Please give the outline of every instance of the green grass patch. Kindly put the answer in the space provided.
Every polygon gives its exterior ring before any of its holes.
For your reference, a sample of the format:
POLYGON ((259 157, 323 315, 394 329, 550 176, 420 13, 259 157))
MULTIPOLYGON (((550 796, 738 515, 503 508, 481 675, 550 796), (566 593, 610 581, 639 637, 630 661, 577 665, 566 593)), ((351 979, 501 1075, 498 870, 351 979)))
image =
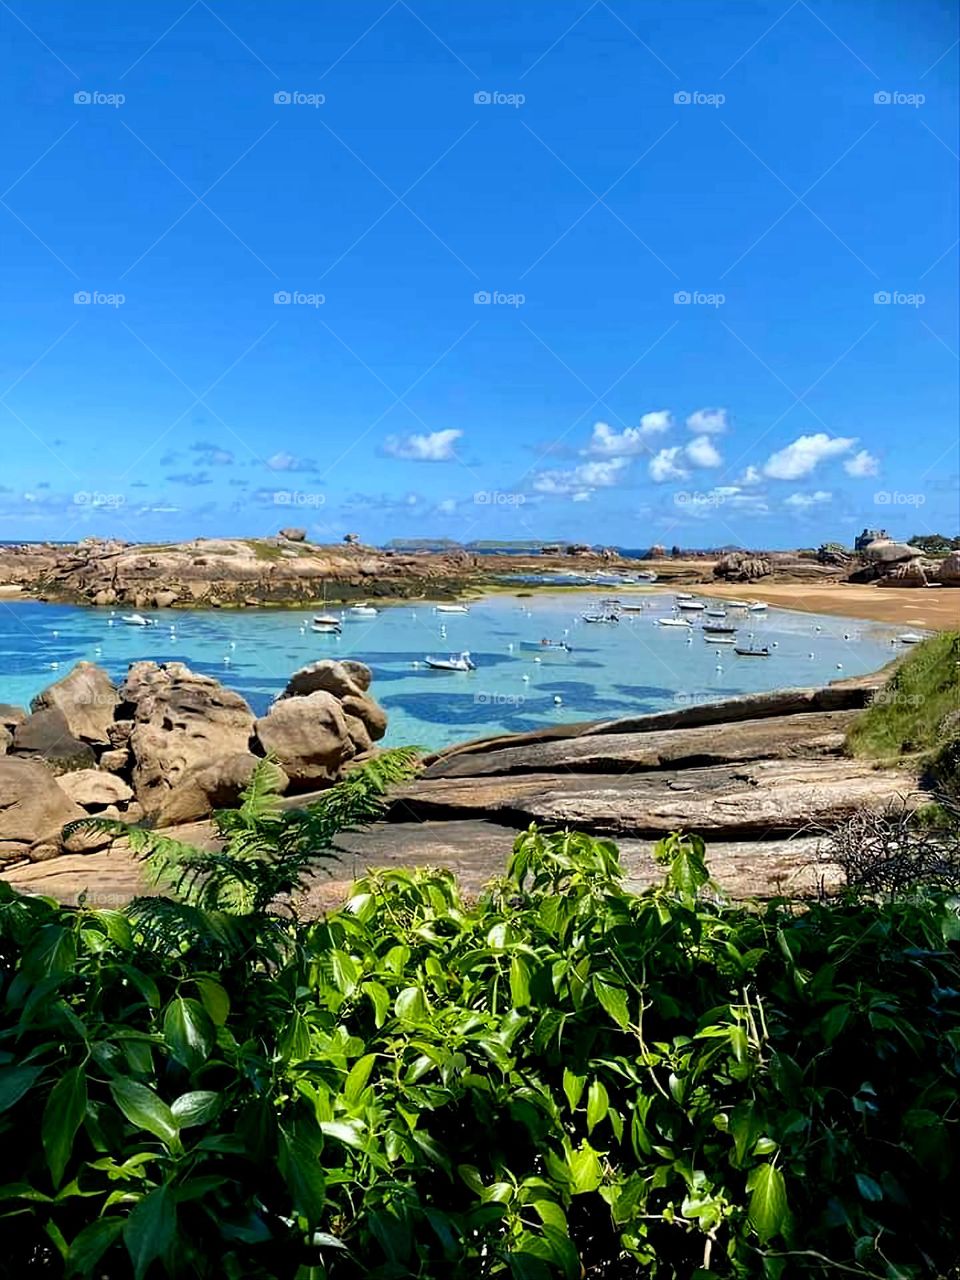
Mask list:
POLYGON ((856 721, 847 736, 847 748, 855 756, 879 759, 918 757, 934 763, 960 735, 960 632, 944 632, 923 642, 905 657, 869 708, 856 721))

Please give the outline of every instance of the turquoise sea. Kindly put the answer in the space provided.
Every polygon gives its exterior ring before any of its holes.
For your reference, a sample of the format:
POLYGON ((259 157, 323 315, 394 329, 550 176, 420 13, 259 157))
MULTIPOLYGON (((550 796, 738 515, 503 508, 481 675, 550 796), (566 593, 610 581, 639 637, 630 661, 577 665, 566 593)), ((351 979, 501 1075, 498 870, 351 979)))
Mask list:
POLYGON ((644 602, 642 612, 624 614, 618 625, 587 624, 580 617, 598 607, 603 590, 533 596, 494 595, 471 605, 468 615, 437 615, 429 601, 383 607, 376 617, 344 616, 342 637, 310 633, 311 614, 286 611, 150 611, 155 627, 123 626, 119 612, 31 602, 0 602, 0 701, 23 705, 82 658, 99 663, 118 680, 135 659, 180 660, 238 690, 260 714, 298 667, 322 657, 352 657, 367 663, 374 671, 373 693, 389 713, 388 744, 411 743, 431 748, 490 733, 520 731, 565 721, 620 717, 773 688, 813 684, 875 670, 898 652, 895 627, 859 620, 820 616, 772 608, 760 615, 728 610, 727 622, 736 622, 740 643, 771 646, 770 658, 737 657, 731 647, 707 643, 700 631, 703 615, 690 615, 695 629, 659 627, 656 618, 674 616, 675 596, 661 590, 609 592, 628 603, 644 602), (443 657, 467 649, 478 669, 469 673, 434 672, 423 667, 425 655, 443 657), (565 639, 573 651, 538 654, 519 647, 542 638, 565 639))

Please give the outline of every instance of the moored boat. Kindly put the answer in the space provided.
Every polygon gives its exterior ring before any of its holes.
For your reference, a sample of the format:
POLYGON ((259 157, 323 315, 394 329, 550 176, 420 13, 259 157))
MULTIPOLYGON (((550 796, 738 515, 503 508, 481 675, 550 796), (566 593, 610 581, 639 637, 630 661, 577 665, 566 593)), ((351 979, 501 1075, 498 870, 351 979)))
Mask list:
POLYGON ((905 633, 897 636, 897 640, 903 644, 913 644, 921 642, 925 637, 916 633, 905 633))
POLYGON ((520 641, 520 649, 527 651, 556 651, 571 652, 571 647, 563 640, 553 640, 545 638, 538 641, 520 641))
POLYGON ((734 625, 714 625, 704 624, 702 629, 705 636, 735 635, 737 629, 734 625))
POLYGON ((449 614, 465 614, 469 613, 469 609, 467 605, 453 603, 455 604, 439 604, 435 606, 435 612, 449 614))
POLYGON ((734 651, 738 656, 761 657, 766 657, 770 656, 770 650, 767 646, 759 647, 747 647, 735 646, 734 651))
POLYGON ((670 627, 675 627, 692 629, 692 623, 686 619, 676 618, 660 618, 656 620, 659 626, 670 627))
POLYGON ((581 620, 587 623, 602 624, 615 624, 619 622, 619 618, 616 613, 606 612, 607 613, 589 614, 585 614, 581 615, 581 620))
POLYGON ((452 655, 446 659, 441 659, 425 655, 424 661, 429 668, 436 670, 460 672, 474 671, 476 667, 471 658, 469 651, 464 651, 457 655, 452 655))
POLYGON ((690 611, 702 611, 706 608, 705 604, 700 601, 686 600, 680 600, 677 606, 679 610, 690 611))
POLYGON ((129 626, 146 627, 153 625, 151 620, 138 613, 130 615, 125 615, 121 617, 121 623, 129 626))
POLYGON ((377 616, 379 612, 377 608, 364 604, 359 604, 351 607, 349 613, 355 616, 377 616))

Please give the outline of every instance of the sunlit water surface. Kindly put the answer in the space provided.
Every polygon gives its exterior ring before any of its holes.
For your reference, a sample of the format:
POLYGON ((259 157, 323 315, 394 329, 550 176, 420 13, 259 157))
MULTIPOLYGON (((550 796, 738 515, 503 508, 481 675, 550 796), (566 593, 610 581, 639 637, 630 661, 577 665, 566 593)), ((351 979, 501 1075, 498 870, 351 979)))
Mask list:
POLYGON ((23 705, 80 659, 95 661, 120 680, 131 662, 142 659, 182 661, 239 691, 261 714, 296 669, 321 657, 358 658, 374 669, 373 693, 389 713, 388 744, 410 743, 432 748, 486 734, 523 731, 565 721, 619 717, 775 688, 809 685, 875 670, 898 651, 897 628, 860 620, 813 615, 772 608, 762 615, 729 610, 727 621, 737 622, 739 643, 772 646, 770 658, 744 658, 706 641, 699 630, 704 615, 693 616, 694 630, 658 627, 656 618, 674 616, 675 596, 662 591, 617 592, 622 601, 644 602, 643 612, 625 614, 618 625, 587 624, 580 617, 598 606, 601 593, 558 593, 527 598, 494 595, 472 605, 467 615, 438 615, 429 602, 384 607, 375 618, 344 615, 342 637, 319 635, 308 630, 311 614, 286 611, 150 611, 158 625, 143 629, 122 625, 120 612, 29 602, 0 602, 0 701, 23 705), (444 657, 468 649, 478 669, 467 674, 435 672, 423 667, 425 655, 444 657), (544 638, 567 641, 573 652, 537 654, 520 649, 520 644, 544 638))

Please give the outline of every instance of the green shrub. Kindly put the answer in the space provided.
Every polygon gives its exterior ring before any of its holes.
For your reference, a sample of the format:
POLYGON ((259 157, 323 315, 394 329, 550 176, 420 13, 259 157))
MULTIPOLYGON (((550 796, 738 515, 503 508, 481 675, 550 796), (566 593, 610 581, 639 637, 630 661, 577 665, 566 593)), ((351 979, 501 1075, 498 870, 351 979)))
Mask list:
MULTIPOLYGON (((637 896, 624 890, 616 846, 584 835, 519 834, 506 876, 471 906, 447 871, 381 871, 357 882, 347 903, 321 921, 303 925, 260 900, 229 901, 220 892, 238 868, 211 861, 220 894, 208 905, 202 875, 176 930, 155 927, 178 903, 126 913, 64 908, 0 887, 0 1140, 6 1185, 0 1188, 0 1245, 8 1274, 107 1277, 300 1277, 311 1280, 667 1278, 946 1275, 959 1254, 960 926, 956 900, 934 893, 882 902, 728 904, 709 882, 700 840, 672 837, 660 844, 664 886, 637 896)), ((277 865, 262 849, 249 865, 277 865)))

